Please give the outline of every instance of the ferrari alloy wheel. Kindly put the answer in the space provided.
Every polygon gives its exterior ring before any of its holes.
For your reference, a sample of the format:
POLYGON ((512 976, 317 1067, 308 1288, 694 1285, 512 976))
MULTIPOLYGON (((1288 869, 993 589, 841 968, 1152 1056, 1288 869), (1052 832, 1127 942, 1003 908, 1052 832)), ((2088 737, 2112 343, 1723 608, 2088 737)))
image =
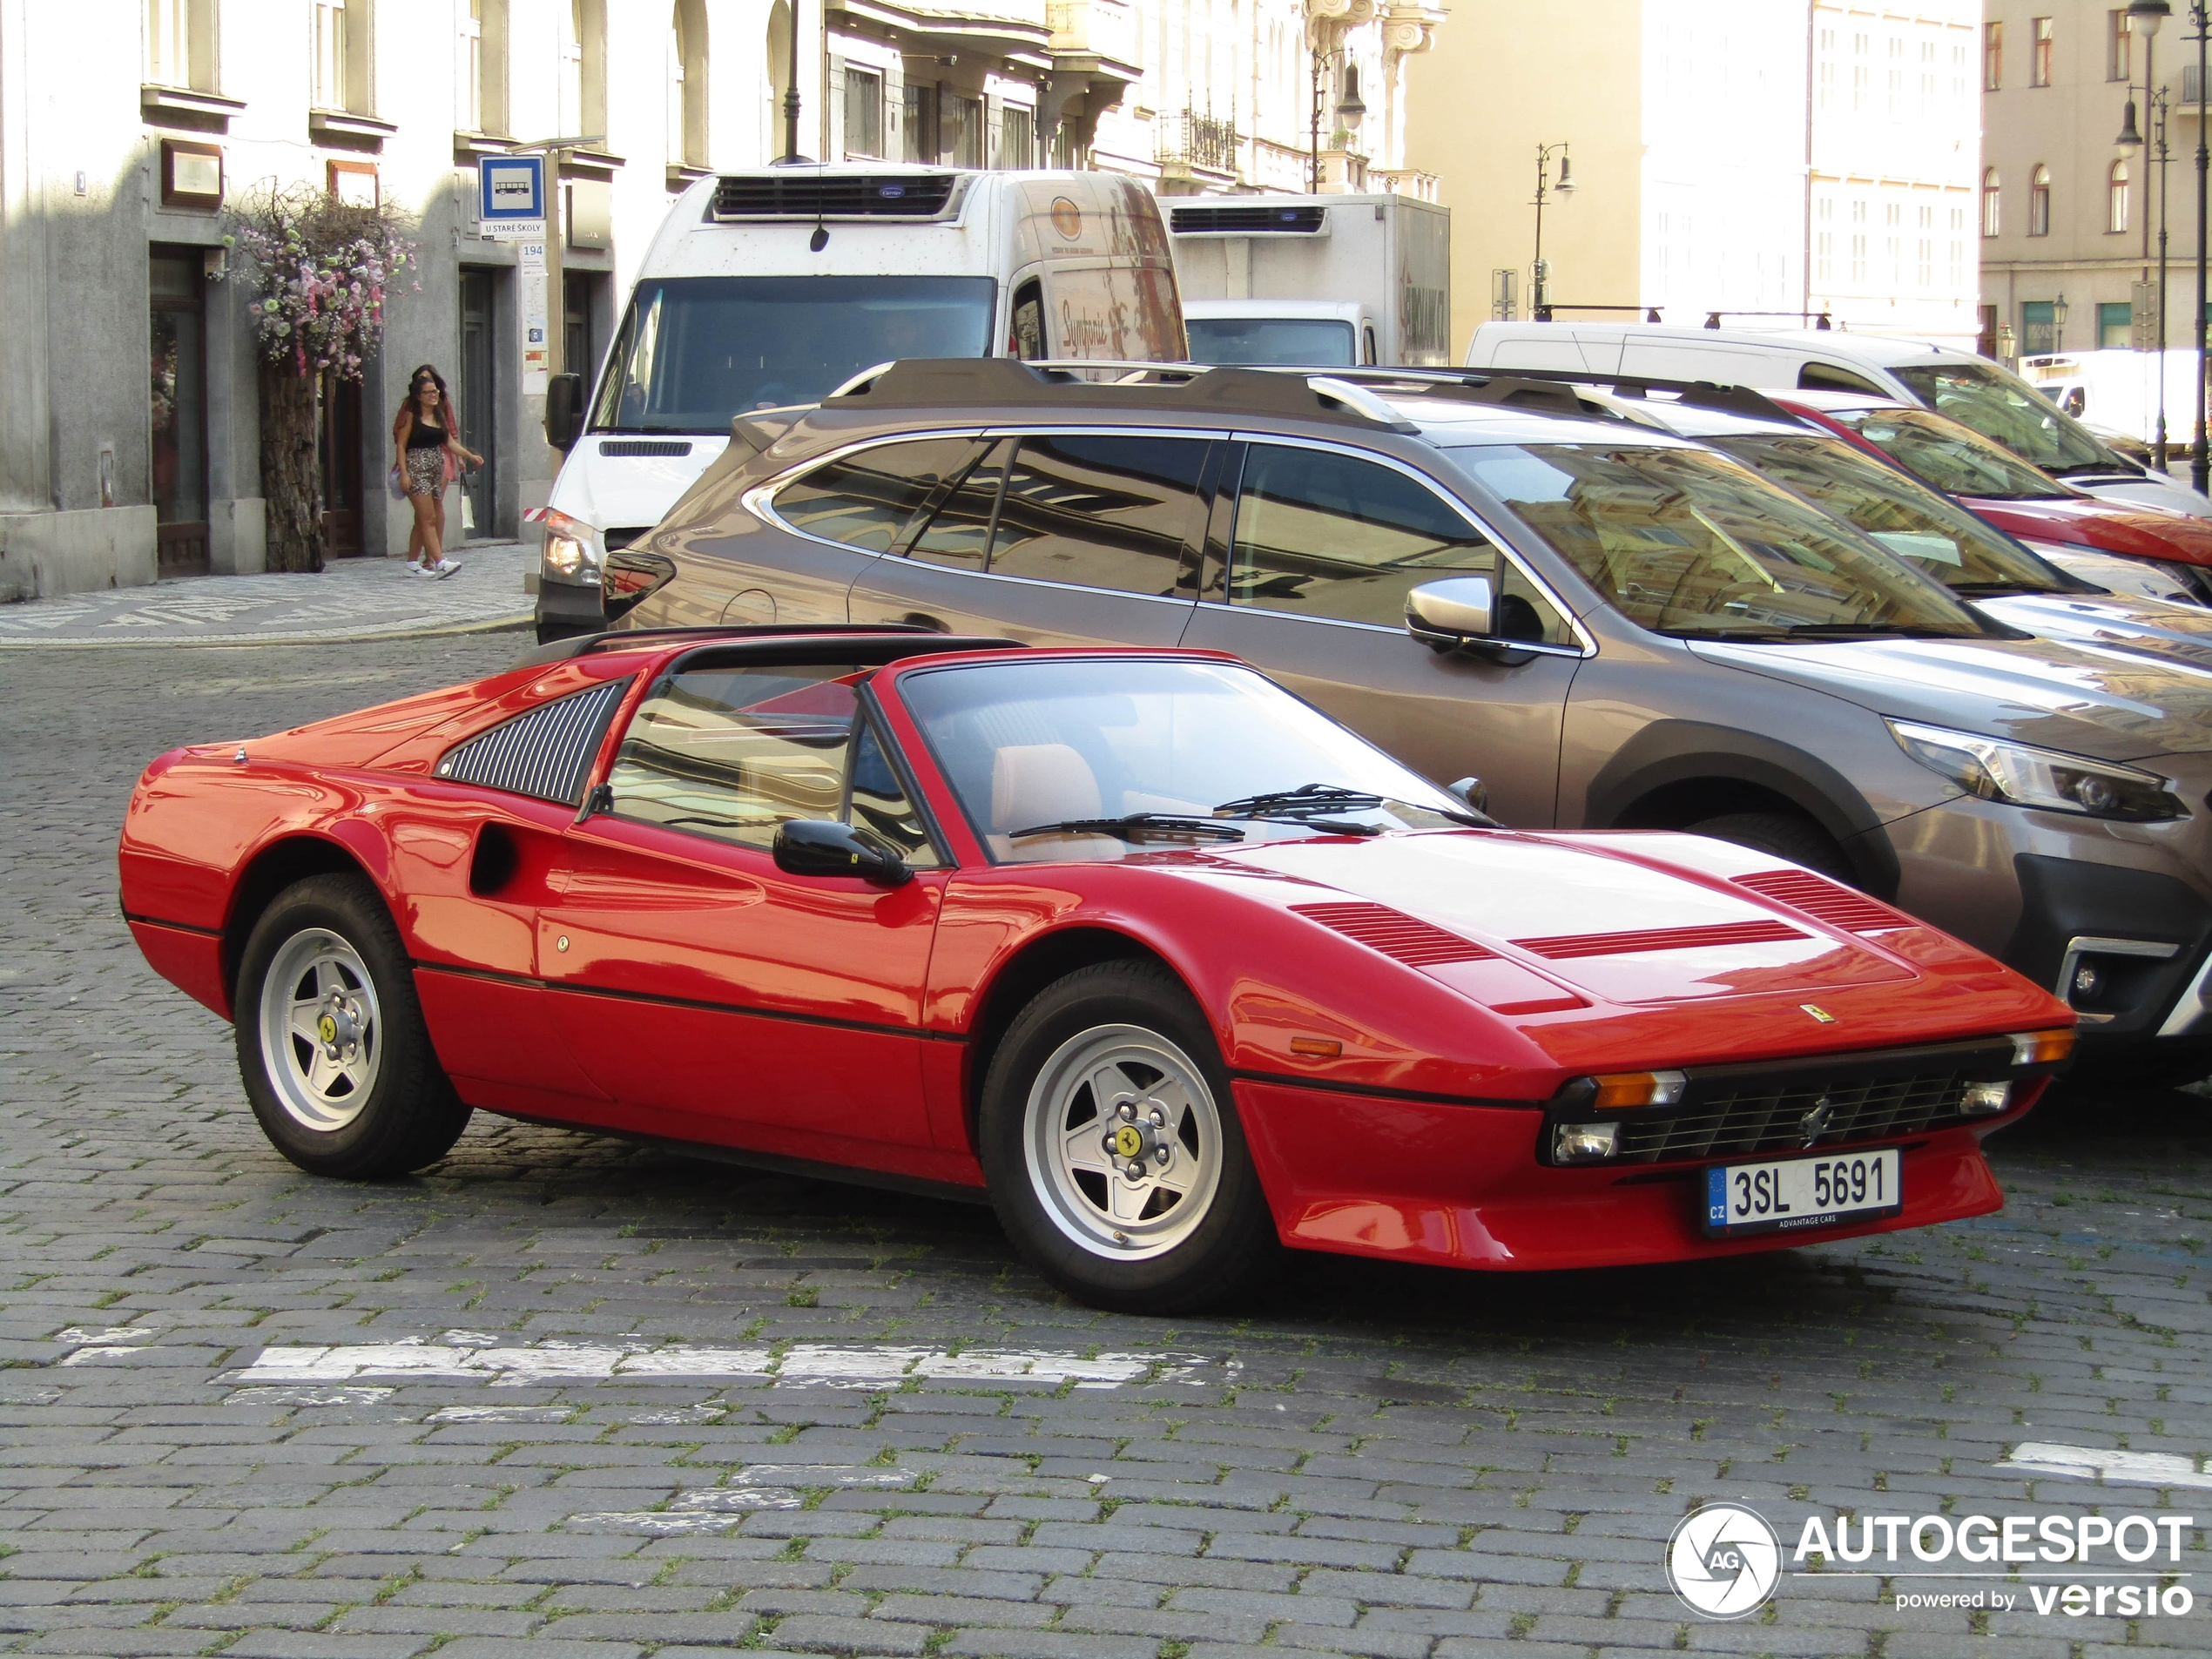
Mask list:
POLYGON ((1120 961, 1076 971, 1044 989, 1015 1020, 994 1055, 984 1088, 978 1141, 994 1203, 1009 1235, 1030 1262, 1062 1289, 1094 1304, 1135 1312, 1176 1312, 1231 1298, 1259 1281, 1280 1256, 1272 1222, 1247 1152, 1213 1036, 1181 984, 1157 964, 1120 961))
POLYGON ((457 1099, 430 1046, 402 942, 375 889, 359 875, 320 875, 300 882, 280 893, 257 921, 243 951, 233 1002, 241 1075, 257 1116, 276 1150, 310 1172, 367 1178, 407 1172, 442 1157, 466 1125, 470 1109, 457 1099))
POLYGON ((1025 1148, 1029 1183, 1045 1199, 1048 1217, 1065 1236, 1098 1253, 1133 1261, 1164 1254, 1191 1235, 1202 1222, 1220 1183, 1221 1120, 1210 1089, 1188 1055, 1157 1034, 1135 1025, 1094 1027, 1070 1038, 1049 1058, 1032 1084, 1025 1112, 1025 1148))
POLYGON ((262 1062, 280 1105, 307 1130, 327 1132, 343 1128, 360 1115, 375 1080, 381 1034, 374 988, 358 953, 345 939, 324 927, 308 927, 282 942, 262 981, 260 1015, 262 1062))

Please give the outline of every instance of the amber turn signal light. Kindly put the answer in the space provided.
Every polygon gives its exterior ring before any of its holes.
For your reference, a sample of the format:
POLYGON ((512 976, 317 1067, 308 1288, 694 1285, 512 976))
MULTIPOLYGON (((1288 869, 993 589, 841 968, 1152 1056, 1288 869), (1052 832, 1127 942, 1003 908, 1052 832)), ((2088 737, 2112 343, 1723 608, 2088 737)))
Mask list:
POLYGON ((1662 1071, 1600 1075, 1591 1079, 1597 1091, 1589 1104, 1598 1109, 1606 1110, 1676 1104, 1681 1099, 1687 1082, 1683 1071, 1662 1071))
POLYGON ((1295 1037, 1291 1040, 1290 1046, 1291 1052, 1300 1055, 1317 1058, 1339 1058, 1344 1050, 1340 1041, 1308 1037, 1295 1037))
POLYGON ((2073 1052, 2076 1033, 2071 1028, 2058 1028, 2011 1035, 2010 1040, 2013 1046, 2013 1063, 2017 1065, 2048 1064, 2066 1060, 2073 1052))

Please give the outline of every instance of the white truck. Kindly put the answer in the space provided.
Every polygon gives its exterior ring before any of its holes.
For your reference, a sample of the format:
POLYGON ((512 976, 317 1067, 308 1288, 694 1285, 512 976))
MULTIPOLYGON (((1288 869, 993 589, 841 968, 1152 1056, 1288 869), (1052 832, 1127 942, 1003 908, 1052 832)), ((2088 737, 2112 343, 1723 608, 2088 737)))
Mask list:
POLYGON ((1169 226, 1193 361, 1210 363, 1330 366, 1449 367, 1450 218, 1447 209, 1395 193, 1209 198, 1169 203, 1169 226))
POLYGON ((2194 431, 2197 358, 2193 349, 2170 348, 2161 354, 2121 347, 2077 353, 2026 355, 2020 360, 2020 374, 2066 413, 2101 435, 2114 434, 2146 444, 2155 442, 2161 386, 2169 446, 2176 452, 2185 448, 2194 431))
POLYGON ((536 620, 542 642, 604 627, 604 556, 650 530, 730 443, 733 420, 757 410, 813 402, 864 369, 900 358, 965 357, 1179 361, 1188 352, 1167 233, 1152 195, 1136 181, 1103 172, 994 172, 874 163, 772 167, 701 179, 678 197, 645 253, 624 318, 588 400, 581 375, 556 376, 548 389, 546 436, 566 454, 545 508, 529 516, 544 528, 536 620))

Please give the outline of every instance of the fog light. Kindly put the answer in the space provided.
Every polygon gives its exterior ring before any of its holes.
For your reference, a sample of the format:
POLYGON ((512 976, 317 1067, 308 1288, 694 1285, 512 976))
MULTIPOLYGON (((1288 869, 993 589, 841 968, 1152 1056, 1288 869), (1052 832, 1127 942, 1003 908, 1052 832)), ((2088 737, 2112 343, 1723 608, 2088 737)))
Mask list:
POLYGON ((2082 962, 2076 968, 2071 981, 2072 999, 2078 1001, 2094 998, 2101 989, 2104 982, 2103 974, 2096 966, 2088 962, 2082 962))
POLYGON ((1561 1124, 1554 1128, 1554 1162, 1561 1163, 1583 1163, 1608 1160, 1615 1155, 1620 1125, 1615 1123, 1561 1124))
POLYGON ((1966 1084, 1960 1103, 1961 1113, 1969 1116, 1993 1115, 2006 1110, 2009 1105, 2010 1086, 2009 1082, 1983 1082, 1966 1084))

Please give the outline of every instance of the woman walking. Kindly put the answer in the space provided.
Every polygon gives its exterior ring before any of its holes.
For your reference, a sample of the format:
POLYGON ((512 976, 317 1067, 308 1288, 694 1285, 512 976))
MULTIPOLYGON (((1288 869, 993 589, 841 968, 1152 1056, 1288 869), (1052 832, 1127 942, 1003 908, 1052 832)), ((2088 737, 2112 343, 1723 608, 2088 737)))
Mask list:
POLYGON ((482 465, 482 458, 459 443, 457 415, 445 382, 433 366, 426 363, 416 369, 395 423, 394 440, 401 480, 414 514, 409 539, 408 572, 442 577, 455 574, 462 566, 444 555, 445 489, 464 469, 482 465))

